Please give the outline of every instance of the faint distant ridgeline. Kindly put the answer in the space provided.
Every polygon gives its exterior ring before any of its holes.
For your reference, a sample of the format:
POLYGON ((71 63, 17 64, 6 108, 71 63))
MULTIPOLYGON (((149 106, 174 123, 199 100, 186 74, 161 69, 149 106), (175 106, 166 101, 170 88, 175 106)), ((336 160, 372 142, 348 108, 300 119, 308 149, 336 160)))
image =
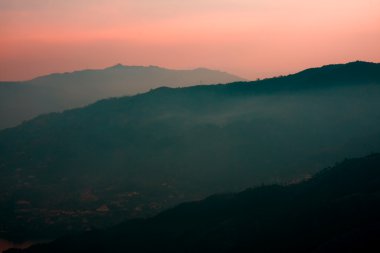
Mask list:
POLYGON ((228 83, 242 80, 242 78, 223 72, 200 68, 192 70, 173 70, 152 66, 147 67, 137 66, 124 66, 119 64, 112 67, 100 70, 86 70, 67 73, 53 74, 36 78, 30 81, 16 82, 0 82, 0 129, 16 126, 24 120, 28 120, 38 115, 52 112, 56 112, 77 107, 81 107, 105 98, 132 95, 148 91, 161 86, 176 87, 185 87, 190 85, 228 83))

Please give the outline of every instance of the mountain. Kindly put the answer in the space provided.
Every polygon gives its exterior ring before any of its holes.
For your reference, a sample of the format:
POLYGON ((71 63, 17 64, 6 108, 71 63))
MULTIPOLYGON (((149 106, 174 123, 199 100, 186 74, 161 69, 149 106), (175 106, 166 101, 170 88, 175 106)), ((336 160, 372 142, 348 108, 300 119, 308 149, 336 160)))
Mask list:
POLYGON ((87 105, 101 99, 135 94, 145 92, 161 86, 178 87, 184 87, 199 84, 205 84, 228 83, 236 81, 242 81, 242 78, 223 72, 200 68, 192 70, 173 70, 152 66, 147 67, 135 66, 124 66, 119 64, 112 67, 101 70, 88 70, 44 76, 29 81, 21 82, 0 82, 0 129, 16 126, 23 121, 28 120, 38 115, 52 112, 56 112, 68 109, 87 105))
POLYGON ((325 169, 306 181, 285 186, 275 185, 258 187, 234 194, 215 195, 201 201, 182 204, 149 219, 130 220, 110 229, 90 232, 80 235, 64 237, 46 245, 37 245, 23 251, 11 250, 6 253, 35 253, 54 252, 58 253, 117 252, 253 252, 300 252, 304 253, 355 252, 378 252, 380 248, 379 240, 380 228, 380 154, 375 154, 362 158, 346 160, 331 168, 325 169))
POLYGON ((328 66, 304 71, 298 74, 252 82, 241 82, 223 85, 207 85, 184 88, 159 88, 143 94, 127 97, 103 100, 83 108, 40 116, 15 128, 0 131, 0 238, 16 240, 34 239, 38 240, 51 239, 64 234, 108 227, 130 218, 151 216, 181 202, 200 199, 214 193, 237 191, 256 185, 280 182, 296 182, 337 161, 349 157, 356 157, 380 151, 380 64, 356 62, 347 64, 328 66))

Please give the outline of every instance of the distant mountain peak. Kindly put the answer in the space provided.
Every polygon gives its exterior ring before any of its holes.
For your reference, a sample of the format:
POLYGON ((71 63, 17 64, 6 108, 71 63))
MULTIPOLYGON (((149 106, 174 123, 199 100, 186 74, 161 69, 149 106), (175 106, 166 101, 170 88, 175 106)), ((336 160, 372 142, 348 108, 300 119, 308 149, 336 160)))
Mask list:
POLYGON ((31 80, 17 83, 0 84, 0 99, 1 103, 0 108, 0 129, 13 126, 40 114, 61 111, 67 109, 84 106, 102 99, 113 97, 131 95, 142 93, 161 86, 176 87, 185 87, 202 84, 206 84, 229 83, 244 80, 237 76, 224 72, 210 70, 200 71, 189 69, 172 69, 151 65, 125 65, 120 62, 112 66, 105 67, 98 69, 87 69, 61 73, 54 73, 38 77, 31 80))
POLYGON ((122 65, 124 64, 118 63, 117 64, 107 68, 105 69, 123 69, 127 66, 122 65))
POLYGON ((147 70, 152 69, 165 70, 167 69, 158 66, 152 65, 145 66, 133 65, 124 65, 120 63, 117 64, 106 68, 104 69, 107 70, 127 70, 125 69, 134 70, 147 70))

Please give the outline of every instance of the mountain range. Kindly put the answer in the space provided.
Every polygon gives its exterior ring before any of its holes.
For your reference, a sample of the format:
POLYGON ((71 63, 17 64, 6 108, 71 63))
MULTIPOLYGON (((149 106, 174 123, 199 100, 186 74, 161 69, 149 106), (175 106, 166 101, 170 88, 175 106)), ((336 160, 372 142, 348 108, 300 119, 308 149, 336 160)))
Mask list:
POLYGON ((331 168, 324 169, 308 180, 296 184, 284 185, 271 185, 254 188, 235 194, 214 195, 198 202, 185 203, 161 213, 153 218, 131 220, 105 230, 99 230, 77 235, 63 237, 49 244, 36 245, 26 250, 10 250, 6 253, 43 253, 54 252, 59 253, 130 252, 242 252, 286 252, 319 253, 347 252, 355 253, 380 251, 379 237, 380 233, 380 154, 374 154, 363 158, 345 160, 331 168))
POLYGON ((119 64, 108 68, 100 70, 89 70, 77 71, 69 73, 60 73, 39 77, 32 80, 19 82, 0 82, 0 129, 12 127, 17 125, 38 115, 53 112, 57 112, 90 104, 102 99, 119 96, 132 95, 148 91, 161 86, 178 87, 183 87, 200 84, 231 83, 230 82, 243 80, 242 78, 223 72, 201 68, 190 70, 174 70, 151 66, 146 67, 140 66, 124 66, 119 64))
POLYGON ((301 181, 323 168, 347 157, 357 157, 380 151, 380 64, 360 62, 332 65, 303 71, 297 74, 251 82, 238 82, 222 85, 202 85, 183 88, 163 87, 133 96, 102 100, 82 108, 39 116, 14 128, 0 131, 0 238, 13 240, 44 239, 53 239, 65 234, 104 228, 117 224, 127 219, 152 216, 181 202, 198 200, 215 193, 240 191, 248 187, 265 184, 301 181))

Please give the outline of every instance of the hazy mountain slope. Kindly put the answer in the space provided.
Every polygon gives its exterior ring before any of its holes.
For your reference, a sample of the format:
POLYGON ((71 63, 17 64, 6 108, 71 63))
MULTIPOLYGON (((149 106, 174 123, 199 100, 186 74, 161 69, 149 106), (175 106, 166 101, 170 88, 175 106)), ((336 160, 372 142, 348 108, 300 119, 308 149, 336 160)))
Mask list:
POLYGON ((217 195, 198 202, 186 203, 146 220, 131 220, 111 229, 88 233, 78 236, 65 237, 47 245, 34 246, 22 252, 28 253, 39 252, 76 252, 80 253, 91 252, 304 252, 351 252, 377 252, 380 248, 378 239, 380 228, 380 154, 375 154, 364 158, 346 160, 332 168, 324 170, 306 182, 285 186, 266 186, 247 190, 237 194, 217 195))
POLYGON ((205 84, 230 83, 236 81, 241 81, 242 79, 236 76, 223 72, 199 68, 192 70, 172 70, 152 66, 146 67, 117 65, 103 70, 90 70, 78 71, 70 73, 54 74, 37 78, 29 81, 0 83, 0 129, 14 126, 25 120, 28 120, 40 114, 51 112, 55 112, 86 105, 101 99, 118 96, 132 95, 148 91, 161 86, 178 87, 185 87, 190 85, 205 84))
POLYGON ((357 62, 311 70, 294 75, 256 82, 225 85, 199 86, 179 89, 161 88, 136 96, 101 101, 85 108, 41 116, 18 127, 0 132, 0 220, 2 236, 12 238, 33 236, 43 238, 77 230, 83 230, 115 224, 126 218, 150 215, 180 202, 197 199, 216 192, 237 191, 253 185, 288 180, 299 180, 338 160, 380 151, 380 65, 357 62))

